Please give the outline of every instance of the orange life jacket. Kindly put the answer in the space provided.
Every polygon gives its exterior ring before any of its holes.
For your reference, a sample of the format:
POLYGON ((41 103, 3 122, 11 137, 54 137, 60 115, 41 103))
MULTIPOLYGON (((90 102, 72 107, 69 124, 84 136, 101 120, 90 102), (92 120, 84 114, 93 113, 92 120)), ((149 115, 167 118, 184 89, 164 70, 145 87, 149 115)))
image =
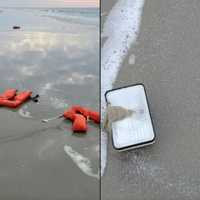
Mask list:
POLYGON ((87 127, 87 123, 86 119, 83 115, 79 114, 75 114, 75 119, 73 123, 72 130, 75 132, 86 132, 88 128, 87 127))
POLYGON ((91 119, 96 123, 100 123, 100 116, 98 112, 90 110, 90 109, 83 107, 79 105, 74 105, 76 106, 72 106, 69 110, 65 111, 63 115, 65 119, 68 119, 72 121, 73 122, 72 129, 75 132, 86 132, 87 130, 87 119, 91 119))
POLYGON ((65 111, 63 115, 65 119, 67 119, 71 120, 73 124, 72 127, 73 132, 86 132, 87 130, 87 123, 86 119, 83 115, 79 114, 78 114, 72 109, 65 111))
POLYGON ((16 95, 17 91, 16 89, 7 89, 4 93, 0 94, 0 99, 5 99, 9 100, 13 99, 16 95))
POLYGON ((76 105, 71 108, 71 109, 75 111, 77 113, 79 113, 83 115, 88 119, 90 119, 94 121, 94 122, 99 124, 100 122, 100 114, 97 112, 85 107, 83 107, 79 105, 76 105))
POLYGON ((31 98, 32 91, 31 93, 31 91, 27 91, 19 92, 17 95, 17 90, 13 89, 8 89, 10 90, 6 90, 1 96, 0 94, 0 106, 3 106, 11 108, 16 108, 18 107, 25 102, 31 98))
POLYGON ((95 123, 99 124, 100 122, 100 114, 97 112, 96 111, 88 110, 89 112, 89 118, 93 120, 95 123))

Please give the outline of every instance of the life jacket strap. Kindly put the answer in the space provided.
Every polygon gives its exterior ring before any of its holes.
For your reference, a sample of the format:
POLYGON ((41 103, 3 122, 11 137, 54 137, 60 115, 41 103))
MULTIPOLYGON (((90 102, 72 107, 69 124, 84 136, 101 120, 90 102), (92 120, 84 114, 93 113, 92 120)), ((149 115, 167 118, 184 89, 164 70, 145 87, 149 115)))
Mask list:
POLYGON ((40 100, 37 99, 40 97, 39 94, 34 95, 36 96, 31 97, 31 100, 36 103, 40 100))

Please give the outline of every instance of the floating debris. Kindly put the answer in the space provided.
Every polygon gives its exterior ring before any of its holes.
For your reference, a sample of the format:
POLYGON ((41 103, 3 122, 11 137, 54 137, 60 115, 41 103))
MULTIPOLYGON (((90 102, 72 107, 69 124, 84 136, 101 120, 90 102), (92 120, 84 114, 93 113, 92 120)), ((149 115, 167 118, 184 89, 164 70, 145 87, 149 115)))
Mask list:
POLYGON ((22 28, 19 26, 13 26, 13 29, 16 30, 18 30, 22 28))

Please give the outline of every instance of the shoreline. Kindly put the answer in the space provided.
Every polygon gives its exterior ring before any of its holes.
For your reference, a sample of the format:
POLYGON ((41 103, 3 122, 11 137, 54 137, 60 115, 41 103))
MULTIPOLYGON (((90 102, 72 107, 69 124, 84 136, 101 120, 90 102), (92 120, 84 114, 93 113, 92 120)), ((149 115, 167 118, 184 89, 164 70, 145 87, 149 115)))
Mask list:
MULTIPOLYGON (((132 44, 134 44, 137 39, 139 33, 142 11, 143 11, 144 1, 138 0, 134 1, 130 0, 123 1, 118 1, 112 8, 103 25, 102 36, 106 38, 104 42, 102 47, 101 70, 101 77, 103 81, 101 85, 101 103, 102 123, 104 120, 106 109, 106 104, 104 96, 105 92, 112 89, 122 65, 123 62, 132 44), (118 29, 117 33, 112 31, 118 29)), ((106 132, 103 129, 101 132, 101 147, 102 151, 101 162, 101 174, 103 175, 106 167, 107 157, 107 147, 108 137, 106 132)))

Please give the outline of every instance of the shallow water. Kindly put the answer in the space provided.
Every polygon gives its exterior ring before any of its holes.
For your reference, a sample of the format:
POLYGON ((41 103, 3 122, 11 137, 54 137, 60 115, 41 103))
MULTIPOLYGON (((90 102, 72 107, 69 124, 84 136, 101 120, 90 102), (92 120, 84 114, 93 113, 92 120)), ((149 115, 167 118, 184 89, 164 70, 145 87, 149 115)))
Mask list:
POLYGON ((44 199, 98 199, 98 191, 99 185, 98 180, 84 173, 71 157, 65 153, 64 146, 67 145, 80 154, 89 160, 91 169, 94 173, 98 173, 99 160, 98 157, 99 129, 97 125, 89 124, 89 130, 87 134, 79 136, 71 132, 71 123, 61 120, 57 120, 48 124, 43 124, 39 121, 43 118, 53 117, 61 113, 69 106, 73 104, 80 104, 98 110, 99 106, 98 85, 99 60, 98 45, 98 27, 96 23, 91 23, 87 21, 84 23, 75 23, 64 21, 60 21, 51 17, 44 17, 42 11, 18 10, 5 9, 0 15, 4 19, 0 23, 1 28, 0 31, 0 92, 7 88, 13 87, 21 90, 28 89, 33 90, 34 94, 40 94, 39 104, 30 102, 23 106, 19 110, 13 111, 2 108, 0 114, 0 124, 1 128, 0 135, 0 160, 3 164, 0 168, 0 174, 3 178, 0 179, 0 185, 5 185, 0 191, 4 198, 15 198, 25 199, 29 198, 44 199), (17 31, 11 30, 12 25, 17 25, 22 25, 22 30, 17 31), (5 19, 9 19, 6 24, 5 19), (79 188, 77 193, 75 188, 79 188), (21 190, 15 189, 20 187, 21 190), (5 186, 10 189, 5 189, 5 186))

